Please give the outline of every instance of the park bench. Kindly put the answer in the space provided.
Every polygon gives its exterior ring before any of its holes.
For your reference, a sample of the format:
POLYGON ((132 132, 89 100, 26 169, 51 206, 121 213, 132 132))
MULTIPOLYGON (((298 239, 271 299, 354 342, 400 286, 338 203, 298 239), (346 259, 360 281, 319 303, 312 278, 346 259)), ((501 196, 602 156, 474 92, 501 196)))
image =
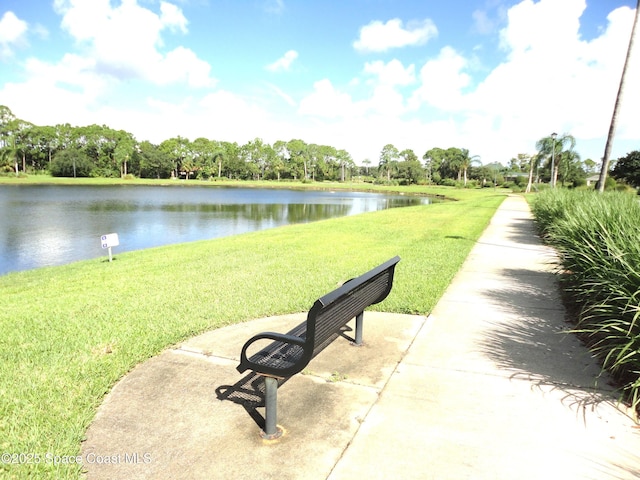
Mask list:
POLYGON ((253 336, 243 346, 237 370, 242 373, 249 369, 264 378, 265 394, 265 428, 262 433, 263 438, 273 439, 281 436, 281 431, 277 426, 277 389, 279 380, 286 379, 302 371, 311 360, 343 333, 347 323, 355 318, 355 338, 352 344, 361 346, 363 331, 363 314, 365 309, 384 300, 391 291, 395 267, 401 259, 397 256, 356 278, 347 281, 342 286, 318 299, 309 311, 306 320, 285 334, 266 332, 253 336), (266 339, 273 341, 257 351, 266 339))

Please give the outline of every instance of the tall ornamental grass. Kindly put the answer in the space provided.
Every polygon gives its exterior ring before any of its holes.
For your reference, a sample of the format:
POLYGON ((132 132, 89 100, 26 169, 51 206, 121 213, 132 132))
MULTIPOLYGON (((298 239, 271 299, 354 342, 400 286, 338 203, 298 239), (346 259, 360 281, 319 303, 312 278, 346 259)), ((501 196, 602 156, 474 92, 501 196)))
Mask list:
POLYGON ((544 237, 558 251, 561 268, 561 285, 578 313, 576 331, 582 335, 592 350, 601 360, 605 369, 609 371, 621 382, 625 397, 636 411, 640 411, 640 204, 638 197, 625 193, 613 192, 602 195, 592 191, 549 190, 536 197, 532 204, 532 209, 544 237))

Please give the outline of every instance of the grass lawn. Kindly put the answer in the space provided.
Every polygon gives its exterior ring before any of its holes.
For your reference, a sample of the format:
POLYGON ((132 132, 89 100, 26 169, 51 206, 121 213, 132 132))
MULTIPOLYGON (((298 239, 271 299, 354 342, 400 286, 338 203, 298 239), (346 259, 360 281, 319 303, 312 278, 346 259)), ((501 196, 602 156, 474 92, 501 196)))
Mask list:
MULTIPOLYGON (((506 195, 504 191, 448 189, 459 201, 381 211, 205 241, 116 254, 112 263, 100 258, 62 266, 8 274, 0 278, 0 327, 0 452, 34 454, 77 455, 84 435, 107 391, 132 367, 177 342, 207 330, 260 317, 308 310, 316 298, 393 256, 400 255, 393 292, 377 309, 392 312, 429 314, 506 195)), ((0 464, 0 478, 78 478, 81 470, 78 466, 54 466, 45 463, 25 465, 0 464)))

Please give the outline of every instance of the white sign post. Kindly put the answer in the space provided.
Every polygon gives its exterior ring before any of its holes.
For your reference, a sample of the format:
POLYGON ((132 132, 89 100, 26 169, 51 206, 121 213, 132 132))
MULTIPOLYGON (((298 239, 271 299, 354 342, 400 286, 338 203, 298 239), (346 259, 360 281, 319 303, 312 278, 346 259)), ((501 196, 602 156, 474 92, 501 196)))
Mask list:
POLYGON ((109 257, 109 261, 112 262, 112 248, 119 245, 118 233, 110 233, 112 234, 101 235, 101 245, 103 249, 108 248, 109 257))

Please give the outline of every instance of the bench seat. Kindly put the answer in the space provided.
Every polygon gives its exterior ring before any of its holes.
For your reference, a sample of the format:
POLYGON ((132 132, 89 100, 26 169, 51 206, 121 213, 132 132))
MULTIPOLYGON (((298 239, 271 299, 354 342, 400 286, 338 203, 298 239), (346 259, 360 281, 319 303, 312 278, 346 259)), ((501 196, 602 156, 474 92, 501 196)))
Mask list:
POLYGON ((260 333, 249 339, 242 348, 239 365, 236 369, 240 372, 250 370, 265 377, 265 387, 266 425, 264 433, 265 438, 275 438, 278 434, 275 421, 276 414, 275 409, 278 379, 288 378, 302 371, 310 361, 344 332, 347 323, 356 318, 356 327, 354 345, 361 345, 363 334, 363 315, 366 308, 382 301, 387 297, 392 289, 395 267, 401 259, 397 256, 362 275, 346 282, 342 286, 318 299, 309 311, 306 320, 285 334, 270 332, 260 333))

